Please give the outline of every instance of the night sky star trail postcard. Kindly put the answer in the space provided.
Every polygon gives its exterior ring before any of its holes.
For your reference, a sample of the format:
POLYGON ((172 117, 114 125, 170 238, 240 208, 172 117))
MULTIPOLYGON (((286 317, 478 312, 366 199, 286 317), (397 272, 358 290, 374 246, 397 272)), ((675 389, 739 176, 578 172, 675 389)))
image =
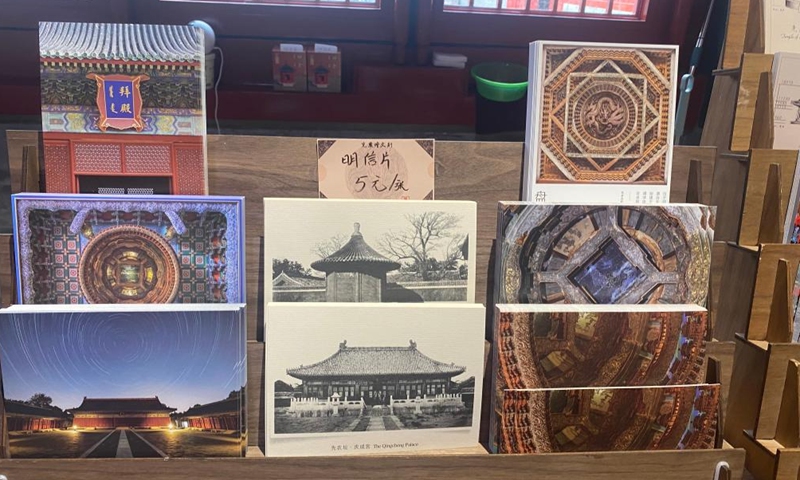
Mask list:
POLYGON ((266 456, 317 456, 375 454, 404 451, 419 451, 475 446, 478 442, 483 371, 485 308, 476 304, 444 305, 281 303, 269 303, 266 318, 266 456))
POLYGON ((0 311, 0 362, 10 454, 12 458, 84 458, 243 457, 246 444, 246 331, 244 305, 231 304, 207 305, 144 305, 14 306, 0 311))

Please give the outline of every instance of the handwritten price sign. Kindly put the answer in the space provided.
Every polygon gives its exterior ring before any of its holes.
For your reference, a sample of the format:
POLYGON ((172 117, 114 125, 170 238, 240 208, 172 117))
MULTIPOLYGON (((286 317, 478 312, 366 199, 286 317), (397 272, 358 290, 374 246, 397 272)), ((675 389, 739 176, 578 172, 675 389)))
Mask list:
POLYGON ((319 193, 321 198, 401 199, 412 199, 416 200, 433 199, 434 181, 434 140, 376 140, 318 140, 319 193))

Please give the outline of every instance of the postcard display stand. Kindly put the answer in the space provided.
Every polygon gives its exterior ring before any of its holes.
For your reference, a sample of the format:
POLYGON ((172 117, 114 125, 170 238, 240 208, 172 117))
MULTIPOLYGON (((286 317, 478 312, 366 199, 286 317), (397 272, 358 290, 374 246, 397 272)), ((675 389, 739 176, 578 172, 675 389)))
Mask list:
MULTIPOLYGON (((657 473, 658 479, 741 479, 745 461, 743 449, 727 446, 722 449, 518 455, 488 455, 482 447, 399 455, 289 458, 264 458, 265 431, 264 324, 264 252, 262 199, 266 197, 317 197, 316 139, 236 136, 208 136, 208 186, 211 195, 243 195, 246 199, 247 304, 248 444, 247 458, 217 461, 194 459, 138 459, 133 461, 101 460, 37 461, 14 459, 0 461, 0 473, 10 478, 107 478, 109 471, 152 478, 220 477, 249 478, 314 476, 323 478, 426 477, 517 478, 525 472, 535 472, 536 479, 553 480, 566 478, 639 480, 657 473), (290 158, 293 168, 285 167, 290 158)), ((518 199, 523 145, 518 143, 439 142, 436 161, 436 196, 443 200, 470 200, 478 202, 476 292, 476 303, 487 304, 492 290, 493 249, 497 220, 497 201, 518 199)), ((715 204, 715 189, 719 184, 715 148, 676 147, 673 162, 671 200, 715 204)), ((32 161, 40 140, 37 132, 7 132, 13 193, 37 189, 29 172, 39 163, 32 161)), ((13 303, 13 262, 9 235, 0 242, 0 283, 3 305, 13 303)), ((709 382, 718 382, 728 371, 723 343, 709 345, 709 382)), ((793 430, 785 429, 775 436, 784 440, 793 430)), ((7 451, 7 434, 4 430, 0 449, 7 451)), ((791 417, 790 399, 781 418, 791 417)), ((713 285, 711 291, 721 298, 727 298, 713 285)), ((708 310, 716 314, 713 301, 708 310)))
MULTIPOLYGON (((364 471, 370 475, 396 475, 398 470, 409 476, 443 475, 491 478, 519 476, 522 471, 536 471, 537 478, 552 479, 569 477, 641 479, 659 470, 660 478, 741 478, 744 461, 744 450, 729 448, 698 450, 653 451, 488 456, 479 446, 463 450, 424 452, 415 455, 374 457, 263 459, 265 439, 264 395, 271 395, 264 368, 265 351, 263 270, 268 233, 262 238, 265 216, 259 207, 264 196, 315 197, 317 192, 315 153, 316 142, 312 139, 290 139, 228 136, 209 138, 209 187, 212 194, 238 193, 246 196, 246 247, 251 259, 247 267, 248 315, 248 401, 249 457, 263 460, 233 460, 222 462, 203 462, 194 460, 156 461, 141 460, 111 467, 160 478, 171 476, 182 477, 202 472, 205 476, 237 475, 241 477, 307 475, 311 472, 327 478, 351 478, 364 471), (295 168, 286 170, 285 161, 290 157, 295 168), (253 158, 252 151, 261 152, 253 158)), ((437 150, 437 199, 472 200, 478 202, 478 222, 476 248, 477 303, 491 303, 492 263, 491 251, 497 224, 496 207, 498 201, 519 198, 521 144, 445 143, 437 150)), ((713 195, 715 148, 677 148, 673 162, 672 201, 702 202, 713 195)), ((30 462, 12 459, 0 464, 1 473, 21 478, 26 474, 45 479, 53 472, 71 471, 84 477, 105 476, 109 468, 108 459, 97 462, 30 462)), ((38 144, 36 136, 20 143, 12 133, 10 139, 14 189, 36 188, 15 178, 28 178, 22 173, 29 161, 24 161, 25 146, 38 144)), ((718 383, 723 362, 708 361, 713 366, 708 380, 718 383)), ((10 275, 4 275, 7 292, 10 275)), ((340 351, 348 347, 342 342, 340 351)))
POLYGON ((728 242, 719 245, 719 257, 724 259, 717 296, 715 338, 723 343, 733 344, 735 349, 723 438, 732 445, 747 450, 746 467, 757 480, 798 478, 800 471, 800 439, 798 433, 798 362, 800 354, 796 328, 793 324, 795 298, 793 292, 800 255, 800 245, 783 243, 791 223, 783 220, 790 217, 796 192, 792 187, 797 178, 798 150, 774 150, 773 55, 764 53, 763 0, 732 0, 730 7, 727 37, 720 69, 716 71, 711 101, 701 144, 718 148, 716 199, 729 206, 718 216, 718 239, 728 242))
MULTIPOLYGON (((264 458, 264 369, 263 292, 259 287, 263 280, 263 216, 261 198, 274 196, 311 197, 316 196, 316 139, 231 136, 209 136, 209 187, 213 195, 242 194, 246 197, 247 254, 252 261, 248 262, 248 381, 249 387, 248 404, 248 459, 217 461, 183 459, 168 461, 143 459, 125 462, 110 460, 82 461, 51 461, 7 460, 0 462, 0 472, 11 478, 62 478, 65 474, 91 478, 106 478, 109 469, 157 478, 183 478, 188 475, 219 477, 256 478, 312 475, 327 478, 355 478, 368 471, 368 476, 445 476, 479 478, 518 478, 521 472, 536 472, 536 478, 551 480, 573 477, 640 480, 657 471, 660 479, 709 478, 742 479, 745 451, 734 448, 703 450, 515 455, 488 455, 480 445, 472 449, 428 452, 415 455, 324 458, 264 458), (283 162, 288 158, 294 159, 295 169, 286 169, 283 162)), ((518 197, 523 145, 519 143, 440 142, 437 146, 437 198, 478 201, 477 279, 476 303, 484 303, 491 288, 491 250, 496 231, 496 213, 498 200, 518 197)), ((677 147, 675 151, 672 201, 710 199, 715 148, 677 147)), ((21 188, 22 147, 38 144, 38 135, 34 132, 8 132, 14 193, 21 188)), ((0 273, 4 295, 10 290, 11 272, 7 266, 0 273)), ((715 344, 709 344, 708 352, 713 355, 715 344)), ((4 259, 10 258, 9 252, 1 252, 4 259)))

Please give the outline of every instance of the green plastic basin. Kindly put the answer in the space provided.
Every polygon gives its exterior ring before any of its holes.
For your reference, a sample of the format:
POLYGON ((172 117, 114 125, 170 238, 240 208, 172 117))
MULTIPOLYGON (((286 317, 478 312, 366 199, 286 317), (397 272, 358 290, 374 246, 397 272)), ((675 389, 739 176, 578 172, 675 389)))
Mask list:
POLYGON ((477 91, 483 98, 498 102, 512 102, 518 100, 524 96, 527 90, 528 82, 528 73, 527 68, 519 64, 505 63, 484 63, 473 66, 471 73, 476 82, 477 91))

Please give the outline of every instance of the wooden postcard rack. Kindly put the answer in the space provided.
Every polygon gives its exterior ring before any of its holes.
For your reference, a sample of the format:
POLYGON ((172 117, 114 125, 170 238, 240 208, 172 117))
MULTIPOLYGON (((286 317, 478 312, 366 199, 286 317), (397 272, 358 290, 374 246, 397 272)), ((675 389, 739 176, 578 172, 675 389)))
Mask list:
POLYGON ((800 260, 800 245, 783 244, 784 226, 799 152, 772 150, 773 138, 772 55, 763 54, 762 0, 731 0, 728 33, 720 69, 716 72, 708 118, 712 119, 704 130, 702 144, 720 147, 718 167, 727 180, 715 193, 718 199, 732 201, 734 206, 718 217, 722 239, 729 241, 724 250, 724 265, 718 298, 717 320, 714 332, 717 339, 735 342, 735 351, 724 428, 725 441, 747 450, 746 467, 759 480, 800 479, 800 425, 798 399, 800 379, 800 343, 791 342, 798 332, 793 332, 794 305, 792 292, 800 260), (735 214, 736 205, 742 205, 739 215, 735 214))
POLYGON ((794 280, 787 261, 780 260, 775 278, 775 292, 765 341, 750 340, 738 335, 730 392, 731 398, 724 428, 726 440, 732 444, 744 447, 747 452, 746 467, 758 480, 795 479, 800 475, 800 424, 798 402, 800 344, 793 343, 792 315, 793 309, 791 291, 794 280))
MULTIPOLYGON (((246 197, 248 309, 248 392, 254 392, 248 399, 249 458, 241 460, 207 460, 181 459, 168 461, 68 460, 33 461, 12 459, 0 461, 0 473, 13 480, 21 478, 49 479, 75 475, 85 479, 106 478, 111 470, 118 475, 130 474, 176 480, 193 476, 250 478, 312 476, 324 478, 372 478, 384 476, 499 478, 518 478, 524 472, 535 472, 536 479, 553 480, 565 478, 640 480, 657 473, 659 480, 710 479, 742 479, 745 450, 728 446, 722 449, 699 451, 626 452, 580 454, 488 455, 483 448, 386 457, 264 459, 264 406, 262 398, 265 389, 263 327, 263 196, 316 197, 316 140, 312 138, 252 137, 246 136, 208 136, 209 190, 216 195, 242 195, 246 197)), ((523 143, 437 142, 437 199, 469 200, 478 201, 477 278, 477 301, 485 304, 490 285, 490 255, 496 231, 496 206, 498 201, 519 199, 523 143)), ((715 170, 716 149, 708 147, 677 147, 674 152, 671 199, 675 202, 712 200, 712 185, 716 185, 715 170)), ((38 144, 38 132, 8 132, 12 176, 19 179, 23 146, 38 144)), ((706 350, 728 366, 734 350, 719 342, 712 342, 706 350)), ((4 293, 13 289, 10 263, 0 262, 0 287, 4 293)), ((0 255, 8 259, 8 252, 2 251, 5 242, 0 242, 0 255)))

